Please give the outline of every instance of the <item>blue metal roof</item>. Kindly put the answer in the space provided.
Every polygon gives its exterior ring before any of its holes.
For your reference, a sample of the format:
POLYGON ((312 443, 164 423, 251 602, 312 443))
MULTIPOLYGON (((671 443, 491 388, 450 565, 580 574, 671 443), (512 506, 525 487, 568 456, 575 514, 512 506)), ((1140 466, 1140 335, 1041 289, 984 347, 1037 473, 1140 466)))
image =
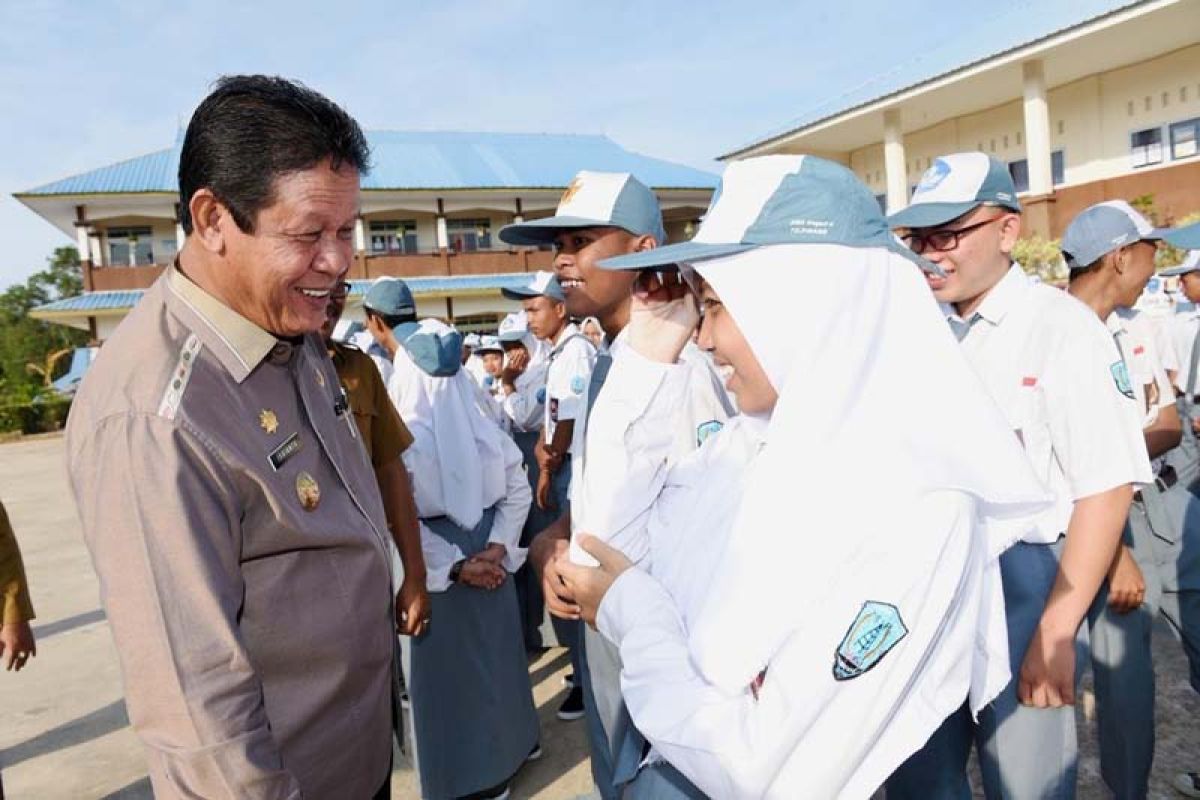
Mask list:
POLYGON ((875 77, 822 100, 785 125, 721 156, 726 158, 900 92, 1021 48, 1124 9, 1143 4, 1150 0, 1056 0, 1052 2, 1025 0, 1021 2, 996 4, 997 13, 993 16, 980 15, 936 46, 926 48, 924 42, 916 42, 912 58, 896 64, 875 77))
MULTIPOLYGON (((432 294, 474 291, 499 290, 503 288, 513 288, 526 284, 531 277, 531 273, 506 273, 454 276, 407 277, 403 279, 416 296, 432 294)), ((80 313, 84 314, 108 310, 129 310, 142 298, 144 290, 132 290, 88 292, 78 296, 59 300, 33 309, 38 314, 80 313)), ((351 281, 350 297, 360 296, 366 293, 373 281, 357 279, 351 281)))
MULTIPOLYGON (((631 152, 602 135, 380 131, 366 133, 372 152, 372 170, 362 181, 363 190, 430 190, 563 188, 580 169, 630 172, 652 188, 713 189, 717 181, 715 174, 631 152)), ((44 195, 155 192, 177 192, 178 145, 33 188, 19 195, 44 195)))

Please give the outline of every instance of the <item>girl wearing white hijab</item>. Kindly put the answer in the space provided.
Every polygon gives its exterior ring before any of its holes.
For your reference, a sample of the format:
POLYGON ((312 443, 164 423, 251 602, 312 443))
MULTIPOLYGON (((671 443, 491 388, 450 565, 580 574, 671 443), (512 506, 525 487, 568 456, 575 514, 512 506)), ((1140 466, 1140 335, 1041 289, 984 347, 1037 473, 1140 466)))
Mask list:
POLYGON ((392 382, 396 406, 415 438, 403 457, 410 474, 417 506, 431 602, 431 620, 425 635, 412 640, 410 691, 423 797, 439 800, 470 795, 504 796, 507 783, 538 745, 538 724, 525 657, 512 574, 525 562, 525 550, 517 545, 532 496, 516 445, 487 417, 475 385, 461 367, 461 335, 435 319, 397 327, 398 348, 392 382))
POLYGON ((1048 502, 1013 434, 963 358, 918 269, 935 270, 895 243, 870 193, 844 167, 809 156, 772 156, 733 163, 694 241, 604 263, 612 268, 681 267, 700 291, 704 318, 698 344, 711 351, 742 412, 689 459, 664 470, 659 432, 669 426, 644 410, 675 407, 660 396, 680 391, 678 356, 696 321, 694 302, 673 279, 647 272, 638 281, 627 353, 615 361, 587 432, 589 460, 633 441, 645 453, 644 468, 613 476, 608 498, 589 495, 580 546, 599 560, 599 569, 561 562, 559 568, 580 612, 621 649, 623 698, 634 723, 653 750, 624 797, 868 797, 967 697, 975 713, 1009 681, 1008 655, 997 559, 1048 502), (622 518, 637 492, 654 497, 649 514, 622 518))

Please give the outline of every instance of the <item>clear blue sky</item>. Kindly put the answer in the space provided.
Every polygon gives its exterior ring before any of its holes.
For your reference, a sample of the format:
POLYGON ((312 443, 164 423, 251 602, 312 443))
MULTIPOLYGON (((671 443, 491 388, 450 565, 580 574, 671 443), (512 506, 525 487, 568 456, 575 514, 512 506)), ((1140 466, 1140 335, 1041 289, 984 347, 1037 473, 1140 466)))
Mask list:
POLYGON ((223 0, 0 0, 0 289, 43 267, 46 255, 69 239, 11 198, 15 191, 168 146, 217 75, 238 72, 268 72, 298 78, 343 104, 365 128, 603 133, 634 151, 719 171, 712 158, 786 124, 810 107, 885 71, 943 37, 977 33, 996 6, 984 0, 828 3, 805 0, 730 3, 671 0, 546 0, 320 3, 303 0, 234 3, 223 0))

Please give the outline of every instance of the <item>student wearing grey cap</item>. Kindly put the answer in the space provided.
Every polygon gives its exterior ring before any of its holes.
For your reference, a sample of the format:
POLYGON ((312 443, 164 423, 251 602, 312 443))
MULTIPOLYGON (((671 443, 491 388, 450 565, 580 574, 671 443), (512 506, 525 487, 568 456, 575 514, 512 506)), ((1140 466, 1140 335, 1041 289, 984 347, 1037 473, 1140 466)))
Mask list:
POLYGON ((407 284, 395 277, 385 276, 376 279, 368 290, 363 301, 366 340, 360 342, 360 346, 371 358, 379 370, 385 385, 389 382, 393 369, 392 361, 398 346, 392 334, 392 327, 416 318, 415 301, 407 284))
MULTIPOLYGON (((1181 643, 1188 660, 1191 687, 1200 693, 1200 526, 1194 513, 1192 517, 1172 515, 1165 526, 1167 534, 1156 537, 1153 543, 1158 550, 1157 564, 1162 591, 1158 610, 1181 643)), ((1175 385, 1181 391, 1178 406, 1185 421, 1185 444, 1174 452, 1176 468, 1188 480, 1195 476, 1200 467, 1197 463, 1196 428, 1199 415, 1196 410, 1197 364, 1200 359, 1200 315, 1194 307, 1176 314, 1171 323, 1179 370, 1175 385)), ((1194 304, 1200 303, 1200 222, 1189 226, 1163 231, 1163 239, 1171 245, 1191 250, 1181 265, 1160 272, 1161 277, 1179 276, 1185 296, 1194 304)), ((1187 797, 1200 798, 1200 772, 1193 771, 1176 775, 1173 787, 1187 797)), ((1189 499, 1176 491, 1174 500, 1189 499)))
MULTIPOLYGON (((602 389, 614 353, 628 344, 621 334, 629 320, 635 274, 599 268, 601 259, 651 250, 665 243, 661 212, 655 194, 631 174, 583 171, 577 174, 564 193, 554 216, 504 227, 499 233, 500 240, 517 245, 554 245, 556 251, 553 268, 564 295, 567 314, 572 318, 597 317, 606 334, 583 397, 584 416, 573 432, 576 454, 572 465, 571 502, 589 479, 581 466, 587 459, 586 435, 587 419, 595 406, 604 404, 602 389)), ((593 777, 603 800, 619 797, 624 783, 634 776, 642 742, 621 703, 619 679, 619 657, 614 647, 590 629, 584 629, 583 674, 575 677, 583 684, 593 777), (614 764, 617 756, 626 756, 623 764, 614 764)), ((734 412, 713 369, 698 348, 690 344, 681 357, 687 365, 688 388, 673 418, 671 461, 678 460, 695 450, 708 432, 720 427, 734 412)), ((578 617, 557 572, 553 557, 566 551, 572 528, 570 508, 531 543, 529 559, 542 576, 543 594, 550 612, 566 620, 578 617)), ((605 482, 612 476, 598 475, 590 480, 605 482)), ((637 458, 636 449, 631 447, 630 458, 637 458)))
POLYGON ((1180 443, 1181 427, 1170 380, 1158 349, 1157 329, 1152 319, 1132 308, 1154 272, 1156 248, 1162 234, 1123 200, 1095 204, 1077 215, 1064 232, 1061 248, 1070 268, 1068 292, 1091 308, 1107 326, 1122 356, 1127 380, 1124 391, 1134 397, 1142 420, 1145 442, 1157 480, 1136 491, 1122 542, 1088 616, 1091 662, 1094 675, 1102 778, 1116 797, 1146 797, 1154 749, 1154 676, 1150 642, 1159 589, 1156 572, 1153 522, 1159 518, 1165 492, 1175 485, 1178 475, 1163 457, 1180 443))
POLYGON ((1124 365, 1111 335, 1089 309, 1060 290, 1031 282, 1011 256, 1021 230, 1020 206, 1006 165, 984 153, 960 153, 937 158, 919 182, 910 205, 888 219, 912 249, 940 267, 944 274, 927 279, 966 355, 1021 442, 1036 474, 1055 497, 1054 505, 1037 519, 1037 527, 1001 556, 1012 678, 1003 692, 974 719, 966 706, 950 716, 924 747, 899 769, 888 782, 888 798, 949 798, 969 795, 966 765, 972 743, 978 752, 987 797, 1074 797, 1077 747, 1074 717, 1076 635, 1113 561, 1135 486, 1152 480, 1135 401, 1127 393, 1124 365))

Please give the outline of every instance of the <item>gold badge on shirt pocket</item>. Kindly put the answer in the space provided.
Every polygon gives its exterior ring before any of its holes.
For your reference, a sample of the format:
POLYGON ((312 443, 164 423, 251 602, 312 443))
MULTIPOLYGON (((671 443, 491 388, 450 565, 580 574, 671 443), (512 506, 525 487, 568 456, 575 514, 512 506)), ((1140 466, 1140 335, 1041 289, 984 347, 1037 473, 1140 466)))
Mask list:
POLYGON ((259 426, 268 434, 274 434, 278 428, 278 418, 274 411, 269 409, 262 409, 259 413, 259 426))
POLYGON ((320 491, 319 486, 314 478, 309 473, 301 471, 297 476, 295 485, 298 498, 303 508, 307 511, 314 511, 318 507, 320 500, 320 491))

